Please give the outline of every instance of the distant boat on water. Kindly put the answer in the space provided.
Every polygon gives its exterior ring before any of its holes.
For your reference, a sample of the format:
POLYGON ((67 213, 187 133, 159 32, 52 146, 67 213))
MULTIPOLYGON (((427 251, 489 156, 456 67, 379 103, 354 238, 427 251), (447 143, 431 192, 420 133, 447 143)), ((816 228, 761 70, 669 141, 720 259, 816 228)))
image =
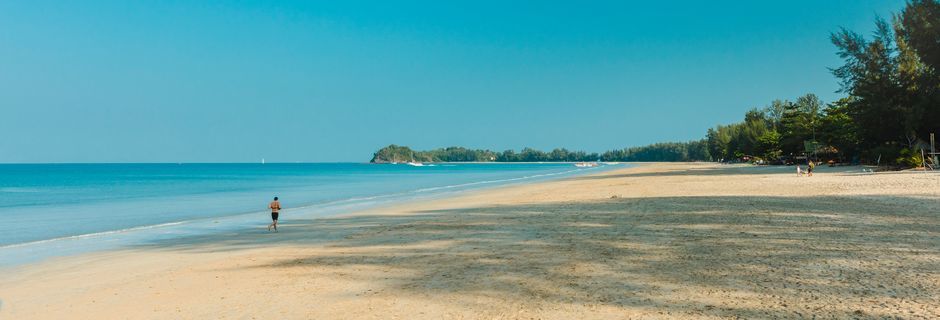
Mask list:
POLYGON ((577 167, 582 168, 597 167, 598 165, 598 163, 592 162, 578 162, 574 164, 577 167))
POLYGON ((418 162, 407 162, 408 165, 413 166, 419 167, 424 166, 426 166, 422 163, 418 162))

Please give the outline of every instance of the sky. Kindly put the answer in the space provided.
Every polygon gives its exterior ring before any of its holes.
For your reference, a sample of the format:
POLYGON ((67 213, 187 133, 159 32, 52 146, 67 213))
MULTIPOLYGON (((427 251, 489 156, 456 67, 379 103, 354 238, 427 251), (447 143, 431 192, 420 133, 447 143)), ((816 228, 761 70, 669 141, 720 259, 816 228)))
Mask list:
POLYGON ((709 127, 741 121, 746 110, 813 92, 827 103, 843 96, 828 68, 842 65, 828 36, 842 27, 870 36, 876 16, 888 17, 904 7, 903 1, 460 1, 0 1, 0 163, 67 162, 261 162, 365 162, 381 147, 395 143, 421 149, 454 146, 500 150, 528 147, 547 150, 557 147, 595 152, 659 142, 701 139, 709 127))

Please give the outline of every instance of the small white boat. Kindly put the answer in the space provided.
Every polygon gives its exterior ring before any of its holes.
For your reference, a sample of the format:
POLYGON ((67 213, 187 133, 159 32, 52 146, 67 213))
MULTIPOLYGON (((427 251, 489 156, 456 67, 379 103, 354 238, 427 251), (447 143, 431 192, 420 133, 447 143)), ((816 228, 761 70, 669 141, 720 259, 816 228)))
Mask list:
POLYGON ((426 166, 422 163, 418 162, 407 162, 408 165, 413 166, 419 167, 424 166, 426 166))
POLYGON ((591 162, 579 162, 574 164, 577 167, 582 168, 597 167, 598 165, 597 163, 591 162))

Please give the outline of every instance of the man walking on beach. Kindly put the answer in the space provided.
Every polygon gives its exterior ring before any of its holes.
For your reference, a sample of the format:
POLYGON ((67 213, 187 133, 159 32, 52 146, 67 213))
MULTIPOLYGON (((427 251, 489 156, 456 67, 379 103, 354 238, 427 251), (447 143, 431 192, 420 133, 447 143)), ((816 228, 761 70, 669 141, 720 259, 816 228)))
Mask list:
POLYGON ((271 208, 271 217, 273 222, 268 226, 268 230, 269 232, 273 226, 274 231, 277 232, 277 226, 279 211, 281 208, 280 204, 278 200, 278 197, 274 197, 274 199, 269 205, 270 210, 271 208))

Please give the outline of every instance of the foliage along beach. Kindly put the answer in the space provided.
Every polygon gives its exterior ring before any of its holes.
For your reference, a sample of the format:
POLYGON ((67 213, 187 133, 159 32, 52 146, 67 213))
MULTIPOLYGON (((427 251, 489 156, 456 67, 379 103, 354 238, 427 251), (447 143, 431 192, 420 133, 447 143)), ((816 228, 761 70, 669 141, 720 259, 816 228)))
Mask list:
POLYGON ((845 64, 831 68, 832 73, 841 84, 845 98, 826 103, 810 92, 793 100, 773 100, 765 106, 747 111, 742 122, 716 126, 708 130, 704 139, 686 142, 669 142, 595 153, 558 148, 548 152, 527 148, 520 151, 508 150, 502 152, 452 147, 426 151, 414 151, 407 147, 391 145, 376 152, 371 162, 449 162, 470 161, 483 162, 600 161, 706 161, 780 163, 805 162, 808 156, 817 160, 857 164, 861 163, 893 166, 904 168, 923 166, 922 151, 929 152, 929 135, 940 134, 940 29, 940 6, 934 1, 913 1, 908 7, 888 20, 880 18, 875 22, 876 31, 870 38, 851 30, 843 29, 831 35, 831 40, 845 64))

